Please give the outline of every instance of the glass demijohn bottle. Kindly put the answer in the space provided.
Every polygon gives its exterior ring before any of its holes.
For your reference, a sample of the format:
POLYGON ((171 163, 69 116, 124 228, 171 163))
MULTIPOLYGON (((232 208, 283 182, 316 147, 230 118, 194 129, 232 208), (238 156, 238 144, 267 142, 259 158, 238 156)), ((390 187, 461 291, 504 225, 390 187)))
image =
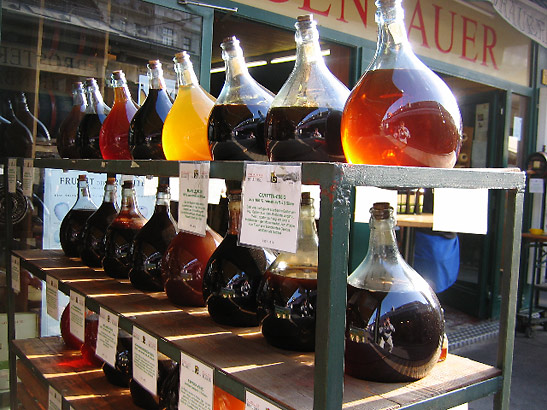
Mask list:
POLYGON ((267 153, 270 161, 331 161, 345 162, 340 135, 340 126, 343 108, 349 94, 348 88, 332 74, 327 67, 321 53, 318 30, 311 14, 297 17, 295 38, 297 46, 295 67, 289 77, 274 99, 267 115, 265 128, 267 153))
POLYGON ((131 247, 135 236, 146 222, 146 218, 139 211, 132 180, 124 180, 122 187, 122 200, 120 212, 117 215, 107 229, 105 237, 105 255, 102 261, 102 265, 106 274, 115 278, 128 278, 128 273, 131 267, 131 247))
POLYGON ((297 249, 296 253, 280 253, 272 264, 268 268, 260 285, 257 298, 258 302, 258 317, 261 323, 263 334, 267 341, 274 346, 291 350, 306 351, 313 351, 315 347, 315 336, 317 285, 318 246, 318 237, 315 223, 313 202, 308 191, 302 194, 298 230, 297 249))
POLYGON ((9 115, 8 117, 9 123, 5 127, 3 136, 4 140, 4 151, 6 157, 20 157, 31 158, 32 156, 34 139, 33 140, 32 132, 16 117, 11 100, 8 100, 9 115))
POLYGON ((78 257, 82 239, 82 235, 86 221, 97 209, 90 196, 87 178, 85 175, 79 175, 78 182, 78 194, 76 202, 63 219, 60 226, 60 240, 61 246, 66 256, 73 257, 78 257))
POLYGON ((456 99, 444 81, 435 74, 415 56, 408 40, 403 18, 404 12, 400 0, 376 0, 376 20, 378 24, 378 42, 375 56, 368 68, 352 91, 345 106, 342 118, 342 144, 347 161, 351 163, 364 164, 415 166, 450 168, 455 165, 461 145, 462 121, 456 99))
POLYGON ((165 121, 162 133, 162 140, 163 148, 166 159, 188 161, 212 159, 207 138, 207 127, 209 115, 216 99, 201 87, 195 73, 188 53, 184 51, 176 54, 173 60, 177 77, 178 93, 174 103, 165 121))
POLYGON ((132 118, 129 129, 129 145, 133 159, 165 159, 162 144, 162 131, 166 117, 172 106, 172 102, 167 92, 163 74, 162 65, 159 60, 150 60, 148 66, 148 71, 149 87, 148 94, 144 102, 132 118))
POLYGON ((371 210, 369 250, 364 260, 347 279, 346 341, 345 360, 345 370, 348 375, 363 379, 384 382, 400 382, 413 381, 424 377, 438 361, 440 355, 444 332, 444 319, 441 307, 437 297, 427 282, 412 268, 405 262, 397 247, 394 230, 393 208, 387 203, 375 203, 371 210))
POLYGON ((131 98, 125 75, 121 70, 113 71, 112 78, 112 85, 114 89, 114 103, 112 109, 103 123, 100 132, 99 138, 100 148, 103 159, 132 159, 129 147, 128 137, 130 122, 138 109, 131 98))
POLYGON ((104 198, 102 203, 96 211, 87 219, 83 232, 80 253, 82 262, 91 267, 100 267, 103 258, 105 254, 105 237, 107 228, 117 215, 119 208, 117 202, 117 186, 115 177, 108 177, 105 186, 104 198))
POLYGON ((238 245, 239 220, 241 209, 241 190, 229 190, 229 223, 228 230, 224 238, 207 263, 203 280, 203 296, 206 302, 210 316, 216 323, 233 326, 258 326, 257 309, 257 291, 266 269, 274 259, 273 254, 266 250, 258 248, 250 248, 238 245))
POLYGON ((129 278, 133 286, 143 291, 161 291, 164 289, 161 271, 161 260, 171 241, 175 236, 177 232, 176 224, 170 212, 170 196, 169 185, 160 181, 157 189, 156 202, 154 212, 152 216, 136 235, 133 242, 132 252, 132 266, 129 272, 129 278))
POLYGON ((226 68, 226 79, 220 94, 209 116, 208 125, 208 138, 213 160, 267 160, 264 141, 264 121, 273 98, 273 94, 255 81, 250 74, 246 65, 242 50, 236 37, 229 37, 221 44, 222 54, 226 68))
POLYGON ((59 155, 63 158, 75 159, 80 158, 79 148, 76 143, 76 138, 78 126, 80 122, 85 114, 87 103, 85 96, 83 84, 80 82, 75 82, 72 87, 73 103, 73 107, 61 124, 56 139, 57 148, 59 155))
POLYGON ((28 107, 26 96, 22 91, 15 94, 13 99, 15 116, 35 135, 35 140, 37 144, 46 145, 51 144, 51 140, 49 132, 45 125, 31 113, 28 107))
POLYGON ((102 159, 102 155, 100 149, 99 136, 102 125, 110 111, 110 108, 104 102, 97 83, 94 78, 88 78, 85 82, 85 90, 87 98, 87 104, 86 111, 78 126, 76 139, 79 149, 80 157, 86 159, 102 159))

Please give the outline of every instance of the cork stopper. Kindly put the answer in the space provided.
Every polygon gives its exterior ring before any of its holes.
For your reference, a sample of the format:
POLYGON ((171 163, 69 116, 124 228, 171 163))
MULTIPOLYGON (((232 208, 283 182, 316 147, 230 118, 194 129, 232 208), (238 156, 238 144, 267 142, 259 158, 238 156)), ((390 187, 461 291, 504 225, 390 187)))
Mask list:
POLYGON ((112 79, 116 81, 119 80, 125 80, 125 75, 122 70, 114 70, 112 74, 112 79))
POLYGON ((185 59, 189 58, 189 54, 185 51, 181 51, 181 52, 176 53, 173 59, 174 62, 177 63, 182 63, 185 59))
POLYGON ((106 183, 108 185, 115 185, 116 183, 116 178, 114 177, 108 177, 106 183))
POLYGON ((372 215, 375 219, 387 219, 392 215, 393 209, 388 202, 378 202, 373 204, 373 206, 370 211, 372 215))
POLYGON ((305 15, 301 15, 297 17, 297 22, 300 22, 313 21, 313 14, 307 14, 305 15))
POLYGON ((86 175, 82 175, 84 174, 80 175, 79 174, 78 181, 87 181, 87 179, 86 175))
POLYGON ((122 188, 125 189, 132 189, 133 187, 133 181, 131 180, 124 180, 123 183, 122 188))
POLYGON ((156 59, 154 60, 149 60, 148 64, 148 68, 150 69, 161 68, 162 66, 160 60, 156 59))
POLYGON ((301 195, 301 205, 310 205, 312 204, 312 200, 310 192, 302 192, 301 195))

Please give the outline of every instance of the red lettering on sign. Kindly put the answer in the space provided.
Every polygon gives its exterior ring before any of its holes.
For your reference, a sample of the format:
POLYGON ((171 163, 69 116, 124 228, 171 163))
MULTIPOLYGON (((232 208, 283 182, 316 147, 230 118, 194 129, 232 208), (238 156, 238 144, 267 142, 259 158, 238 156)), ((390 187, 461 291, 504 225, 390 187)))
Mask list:
POLYGON ((489 54, 492 61, 492 64, 495 69, 499 70, 495 60, 494 54, 492 49, 494 48, 497 42, 497 38, 496 33, 494 29, 484 24, 483 55, 482 65, 487 66, 487 54, 489 54), (492 35, 491 42, 489 42, 489 32, 492 35))
MULTIPOLYGON (((435 43, 436 47, 440 52, 444 53, 448 53, 452 50, 453 46, 454 36, 454 21, 456 13, 452 11, 450 12, 451 16, 450 39, 450 45, 447 49, 443 49, 440 43, 439 35, 440 19, 440 12, 442 8, 436 5, 433 5, 435 9, 435 43)), ((443 23, 444 26, 444 20, 443 23)))
POLYGON ((302 7, 298 8, 309 12, 314 13, 325 16, 328 16, 332 5, 330 3, 328 8, 324 11, 317 10, 312 8, 311 5, 311 0, 304 0, 302 7))
POLYGON ((462 53, 461 58, 473 62, 477 61, 477 52, 474 57, 469 57, 467 54, 467 46, 468 42, 472 43, 473 47, 475 45, 476 37, 477 21, 468 18, 462 15, 463 22, 462 35, 462 53), (469 34, 468 29, 468 24, 474 26, 475 31, 471 34, 469 34))
POLYGON ((427 39, 424 21, 423 18, 420 0, 418 0, 415 7, 410 24, 408 31, 409 38, 411 33, 414 28, 421 32, 422 38, 422 46, 425 47, 430 48, 427 39), (417 17, 419 21, 419 25, 415 25, 415 18, 417 17))

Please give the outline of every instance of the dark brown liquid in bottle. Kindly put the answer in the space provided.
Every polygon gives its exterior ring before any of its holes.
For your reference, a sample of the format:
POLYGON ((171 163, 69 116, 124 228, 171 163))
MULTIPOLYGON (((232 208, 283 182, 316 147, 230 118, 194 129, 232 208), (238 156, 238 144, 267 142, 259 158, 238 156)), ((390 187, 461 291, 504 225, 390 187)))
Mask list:
MULTIPOLYGON (((313 351, 315 347, 316 306, 317 294, 317 278, 290 277, 292 272, 285 272, 285 276, 266 272, 258 293, 258 316, 261 322, 263 335, 270 344, 284 349, 302 351, 313 351)), ((295 272, 295 276, 302 276, 295 272)))
POLYGON ((29 158, 32 156, 33 140, 32 133, 15 115, 11 109, 9 118, 10 124, 7 124, 4 129, 4 148, 5 156, 10 157, 22 157, 29 158))
POLYGON ((214 321, 221 324, 233 326, 258 326, 256 295, 264 273, 270 261, 264 250, 260 249, 241 247, 237 245, 237 235, 227 234, 208 262, 203 281, 203 295, 206 301, 209 313, 214 321))
POLYGON ((322 107, 298 107, 275 107, 270 109, 266 121, 266 137, 267 151, 270 161, 332 161, 345 162, 340 135, 341 111, 322 107))
POLYGON ((78 126, 84 115, 84 114, 81 110, 80 106, 73 106, 67 117, 65 119, 61 124, 59 129, 59 133, 57 137, 57 147, 59 155, 63 158, 75 159, 80 158, 80 150, 76 143, 76 138, 78 126))
POLYGON ((205 306, 202 290, 203 286, 203 275, 208 261, 222 238, 215 232, 209 229, 204 237, 193 235, 187 232, 180 231, 171 242, 166 251, 161 263, 162 276, 165 290, 169 300, 174 304, 180 306, 205 306))
POLYGON ((102 261, 102 265, 106 274, 115 278, 128 278, 128 274, 131 267, 131 248, 135 236, 146 222, 146 219, 141 216, 129 215, 121 215, 121 212, 109 226, 105 238, 105 255, 102 261))
POLYGON ((214 160, 250 160, 261 161, 268 160, 265 153, 264 136, 264 123, 268 108, 268 106, 235 104, 214 105, 209 117, 208 128, 208 137, 212 155, 214 160))
POLYGON ((76 139, 76 143, 79 148, 81 158, 88 159, 102 159, 99 143, 99 135, 102 124, 102 122, 106 116, 93 113, 86 113, 82 119, 78 127, 76 139))
POLYGON ((60 241, 62 249, 66 256, 73 257, 78 257, 82 239, 82 235, 86 221, 95 211, 94 209, 79 209, 75 210, 71 209, 66 215, 61 223, 60 230, 60 241))
POLYGON ((348 285, 348 299, 346 315, 346 336, 345 369, 347 374, 362 379, 385 382, 401 382, 417 380, 425 376, 438 360, 441 348, 444 331, 444 323, 442 312, 434 293, 429 289, 426 293, 416 292, 377 292, 361 289, 348 285))
POLYGON ((107 229, 116 216, 118 212, 114 204, 109 202, 103 202, 99 208, 89 217, 85 225, 81 245, 80 256, 82 260, 87 266, 94 267, 100 267, 105 254, 105 237, 107 229))

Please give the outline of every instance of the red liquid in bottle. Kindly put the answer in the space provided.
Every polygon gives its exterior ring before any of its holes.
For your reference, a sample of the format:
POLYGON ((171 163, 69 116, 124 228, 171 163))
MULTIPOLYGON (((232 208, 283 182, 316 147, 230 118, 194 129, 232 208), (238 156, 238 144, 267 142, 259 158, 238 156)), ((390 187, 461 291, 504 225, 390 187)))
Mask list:
POLYGON ((78 210, 71 209, 66 215, 63 220, 60 227, 60 240, 63 251, 67 257, 78 257, 82 242, 83 233, 86 221, 95 211, 94 209, 76 209, 78 210))
POLYGON ((99 138, 101 154, 104 159, 132 159, 129 148, 128 137, 130 122, 137 109, 129 99, 122 105, 116 103, 102 125, 99 138))
POLYGON ((70 349, 79 350, 84 342, 81 341, 75 336, 70 332, 70 302, 65 308, 61 316, 60 326, 61 334, 63 340, 66 346, 70 349))

